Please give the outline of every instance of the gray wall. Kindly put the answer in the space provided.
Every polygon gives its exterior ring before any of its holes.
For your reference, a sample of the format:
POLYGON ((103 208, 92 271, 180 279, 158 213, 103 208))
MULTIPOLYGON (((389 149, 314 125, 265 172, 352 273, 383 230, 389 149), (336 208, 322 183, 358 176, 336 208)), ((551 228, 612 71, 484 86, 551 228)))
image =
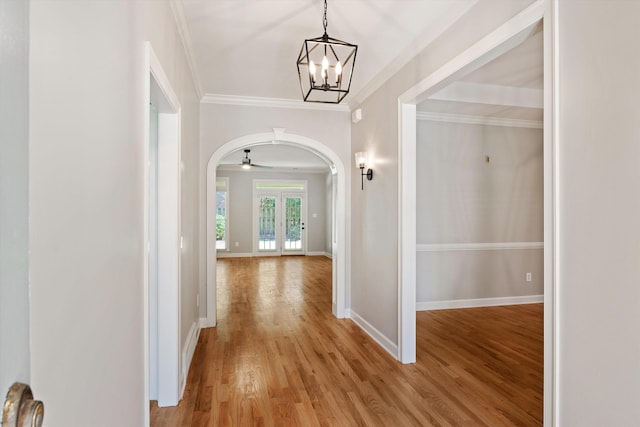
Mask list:
POLYGON ((144 400, 145 383, 143 261, 145 256, 143 195, 145 169, 144 148, 145 83, 144 42, 149 40, 181 104, 181 161, 181 226, 185 244, 181 252, 180 349, 184 346, 190 326, 199 320, 196 306, 198 259, 198 170, 199 101, 169 2, 84 2, 59 0, 30 2, 30 114, 29 185, 31 381, 37 396, 46 402, 46 426, 142 426, 149 403, 144 400))
MULTIPOLYGON (((362 111, 363 119, 351 127, 351 153, 366 151, 375 155, 374 176, 373 181, 366 181, 364 192, 360 188, 360 178, 352 180, 351 214, 353 218, 351 232, 352 249, 351 282, 351 311, 367 321, 391 342, 398 343, 398 226, 398 96, 525 8, 532 1, 504 1, 492 0, 477 2, 470 11, 392 77, 382 86, 358 106, 362 111)), ((353 176, 360 172, 350 160, 353 176)))
POLYGON ((543 242, 543 137, 541 129, 463 124, 417 120, 417 245, 434 245, 432 250, 418 252, 417 265, 417 302, 538 295, 543 294, 543 268, 542 249, 528 250, 492 250, 452 251, 439 249, 441 244, 536 242, 543 242), (532 282, 525 282, 525 272, 532 272, 532 282))
POLYGON ((640 426, 640 283, 640 56, 637 51, 640 22, 640 2, 607 0, 593 1, 558 1, 559 37, 559 156, 558 172, 560 205, 558 229, 559 240, 557 293, 559 361, 559 426, 640 426))
POLYGON ((10 385, 15 381, 30 382, 29 345, 28 210, 29 167, 28 163, 29 71, 29 1, 0 0, 0 396, 4 397, 10 385))
POLYGON ((218 169, 216 177, 229 177, 229 183, 229 251, 224 251, 231 255, 235 253, 253 253, 253 225, 252 221, 253 203, 253 179, 302 180, 307 180, 307 223, 305 229, 307 233, 307 252, 325 252, 325 231, 327 224, 326 211, 325 206, 326 202, 325 173, 311 173, 261 172, 231 171, 218 169), (237 241, 239 246, 234 246, 237 241), (314 219, 313 213, 317 215, 314 219))
POLYGON ((325 243, 324 247, 325 255, 329 255, 332 256, 333 248, 333 202, 334 204, 333 185, 334 177, 329 171, 325 177, 325 224, 326 222, 325 231, 325 243))

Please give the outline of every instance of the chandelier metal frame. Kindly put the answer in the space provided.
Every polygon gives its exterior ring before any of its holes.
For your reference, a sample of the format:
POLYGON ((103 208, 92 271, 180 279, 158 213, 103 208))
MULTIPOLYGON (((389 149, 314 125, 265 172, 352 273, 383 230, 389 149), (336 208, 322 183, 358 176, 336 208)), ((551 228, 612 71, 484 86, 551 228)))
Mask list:
POLYGON ((340 103, 349 92, 357 53, 357 45, 333 38, 328 36, 327 29, 327 0, 324 1, 323 27, 325 32, 322 36, 305 40, 300 51, 297 62, 297 66, 303 100, 307 102, 328 103, 340 103), (316 68, 320 68, 320 76, 316 74, 316 68), (314 63, 314 58, 319 61, 314 63))

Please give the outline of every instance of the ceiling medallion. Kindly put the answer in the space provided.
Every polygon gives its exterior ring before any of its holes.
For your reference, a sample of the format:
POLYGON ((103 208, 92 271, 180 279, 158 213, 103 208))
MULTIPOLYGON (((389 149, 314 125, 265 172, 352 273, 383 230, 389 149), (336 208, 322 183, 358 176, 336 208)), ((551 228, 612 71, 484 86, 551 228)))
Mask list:
POLYGON ((332 103, 339 104, 349 92, 357 50, 357 45, 352 44, 329 37, 327 33, 327 1, 325 0, 323 20, 324 34, 319 37, 305 40, 299 54, 297 65, 302 94, 304 102, 332 103))

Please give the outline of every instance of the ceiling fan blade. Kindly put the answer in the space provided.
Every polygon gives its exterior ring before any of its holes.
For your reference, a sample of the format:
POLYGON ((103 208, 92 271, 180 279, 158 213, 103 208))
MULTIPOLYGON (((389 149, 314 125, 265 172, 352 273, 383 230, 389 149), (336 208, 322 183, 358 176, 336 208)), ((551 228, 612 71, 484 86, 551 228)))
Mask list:
POLYGON ((251 163, 251 166, 253 167, 262 168, 271 169, 274 167, 270 166, 262 165, 251 163))

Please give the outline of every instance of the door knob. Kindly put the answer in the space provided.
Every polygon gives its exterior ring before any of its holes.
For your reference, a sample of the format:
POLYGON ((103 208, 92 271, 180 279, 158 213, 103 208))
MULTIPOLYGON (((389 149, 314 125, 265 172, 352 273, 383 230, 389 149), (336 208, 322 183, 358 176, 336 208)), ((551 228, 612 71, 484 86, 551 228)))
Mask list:
POLYGON ((3 406, 2 419, 1 427, 42 427, 44 412, 44 406, 42 402, 33 399, 32 391, 28 385, 16 382, 10 388, 3 406))

